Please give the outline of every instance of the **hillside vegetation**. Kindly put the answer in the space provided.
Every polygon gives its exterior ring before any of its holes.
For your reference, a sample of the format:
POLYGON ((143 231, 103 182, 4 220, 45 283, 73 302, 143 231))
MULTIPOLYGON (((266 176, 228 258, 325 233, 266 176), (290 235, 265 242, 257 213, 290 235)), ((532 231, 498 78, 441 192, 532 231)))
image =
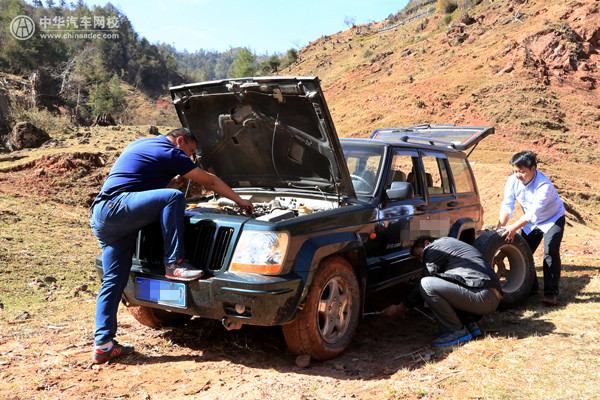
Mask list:
MULTIPOLYGON (((0 136, 21 120, 39 120, 32 110, 45 110, 48 117, 69 114, 78 125, 89 125, 99 115, 109 113, 122 123, 131 124, 141 123, 139 114, 132 113, 132 108, 138 108, 137 101, 129 96, 132 89, 153 100, 167 95, 168 87, 192 81, 270 73, 295 61, 296 51, 291 49, 284 55, 257 55, 244 48, 233 48, 225 52, 199 50, 193 53, 178 50, 164 43, 151 44, 135 31, 129 18, 110 2, 103 6, 89 6, 82 0, 72 1, 35 0, 28 3, 23 0, 0 0, 0 75, 0 136), (15 37, 12 24, 24 15, 33 23, 32 36, 26 39, 15 37), (25 92, 19 97, 19 90, 25 92)), ((142 123, 153 123, 151 118, 142 123)))
POLYGON ((600 197, 597 177, 600 173, 600 101, 599 90, 600 6, 596 0, 535 2, 518 0, 514 1, 484 1, 466 8, 458 8, 448 15, 427 2, 420 9, 418 1, 411 3, 411 14, 398 14, 394 19, 369 26, 358 26, 335 35, 321 37, 300 51, 298 61, 280 74, 320 76, 339 136, 365 137, 376 128, 413 125, 422 123, 488 125, 496 127, 496 135, 484 141, 470 158, 477 163, 506 163, 508 173, 508 158, 498 161, 488 150, 506 149, 507 158, 513 152, 530 149, 538 153, 542 162, 540 168, 550 176, 567 202, 570 219, 597 227, 600 223, 600 197), (407 22, 382 33, 377 30, 403 21, 407 22), (414 20, 413 16, 428 13, 414 20))

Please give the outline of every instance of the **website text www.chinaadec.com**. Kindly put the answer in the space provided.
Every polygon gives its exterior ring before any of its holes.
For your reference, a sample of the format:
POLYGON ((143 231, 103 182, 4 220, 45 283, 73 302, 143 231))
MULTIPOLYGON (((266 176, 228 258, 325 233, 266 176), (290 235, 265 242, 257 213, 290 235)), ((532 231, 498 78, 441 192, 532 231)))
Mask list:
POLYGON ((44 39, 119 39, 121 34, 113 32, 90 32, 80 33, 68 32, 66 33, 40 33, 40 37, 44 39))

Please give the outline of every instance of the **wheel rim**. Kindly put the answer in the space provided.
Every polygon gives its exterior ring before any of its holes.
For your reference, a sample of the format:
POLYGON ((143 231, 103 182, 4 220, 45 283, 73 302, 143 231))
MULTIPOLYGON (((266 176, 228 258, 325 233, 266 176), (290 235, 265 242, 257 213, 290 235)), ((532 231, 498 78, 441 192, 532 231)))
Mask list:
POLYGON ((318 309, 317 310, 317 319, 320 335, 324 341, 331 344, 339 341, 345 335, 350 323, 350 315, 352 307, 352 297, 349 284, 342 278, 338 276, 329 280, 320 293, 318 309))
POLYGON ((515 245, 507 244, 500 247, 494 256, 492 264, 495 271, 501 283, 503 292, 510 293, 517 291, 522 286, 527 274, 527 264, 523 255, 515 245))

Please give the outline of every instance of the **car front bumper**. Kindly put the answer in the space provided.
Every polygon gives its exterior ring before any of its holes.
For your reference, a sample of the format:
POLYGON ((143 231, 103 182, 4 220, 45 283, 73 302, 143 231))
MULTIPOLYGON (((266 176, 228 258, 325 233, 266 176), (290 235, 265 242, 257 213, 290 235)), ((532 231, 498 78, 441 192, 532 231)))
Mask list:
MULTIPOLYGON (((290 322, 293 318, 297 309, 304 284, 302 278, 295 274, 290 274, 283 276, 271 276, 247 273, 227 272, 204 279, 186 282, 169 280, 163 275, 144 267, 134 265, 131 269, 128 282, 123 294, 123 301, 129 306, 143 306, 219 320, 226 320, 236 323, 265 326, 281 325, 290 322), (144 278, 158 281, 177 282, 185 286, 185 307, 176 307, 161 303, 139 299, 139 289, 136 296, 136 278, 144 278)), ((98 258, 95 266, 100 279, 103 274, 101 262, 98 258)))

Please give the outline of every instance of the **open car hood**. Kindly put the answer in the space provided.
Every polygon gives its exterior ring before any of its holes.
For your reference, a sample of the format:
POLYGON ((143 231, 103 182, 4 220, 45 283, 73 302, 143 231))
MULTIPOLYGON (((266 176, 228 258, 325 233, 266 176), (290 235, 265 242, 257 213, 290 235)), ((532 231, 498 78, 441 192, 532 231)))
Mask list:
POLYGON ((443 125, 438 125, 422 124, 408 127, 377 129, 370 136, 370 138, 393 142, 402 141, 406 142, 411 141, 417 141, 429 143, 433 145, 445 145, 463 151, 478 144, 481 140, 489 135, 494 133, 494 127, 443 125))
POLYGON ((178 86, 170 88, 172 98, 182 125, 190 130, 197 140, 202 168, 218 176, 232 188, 255 187, 274 188, 302 188, 355 197, 354 190, 337 135, 317 77, 260 77, 212 81, 178 86))

